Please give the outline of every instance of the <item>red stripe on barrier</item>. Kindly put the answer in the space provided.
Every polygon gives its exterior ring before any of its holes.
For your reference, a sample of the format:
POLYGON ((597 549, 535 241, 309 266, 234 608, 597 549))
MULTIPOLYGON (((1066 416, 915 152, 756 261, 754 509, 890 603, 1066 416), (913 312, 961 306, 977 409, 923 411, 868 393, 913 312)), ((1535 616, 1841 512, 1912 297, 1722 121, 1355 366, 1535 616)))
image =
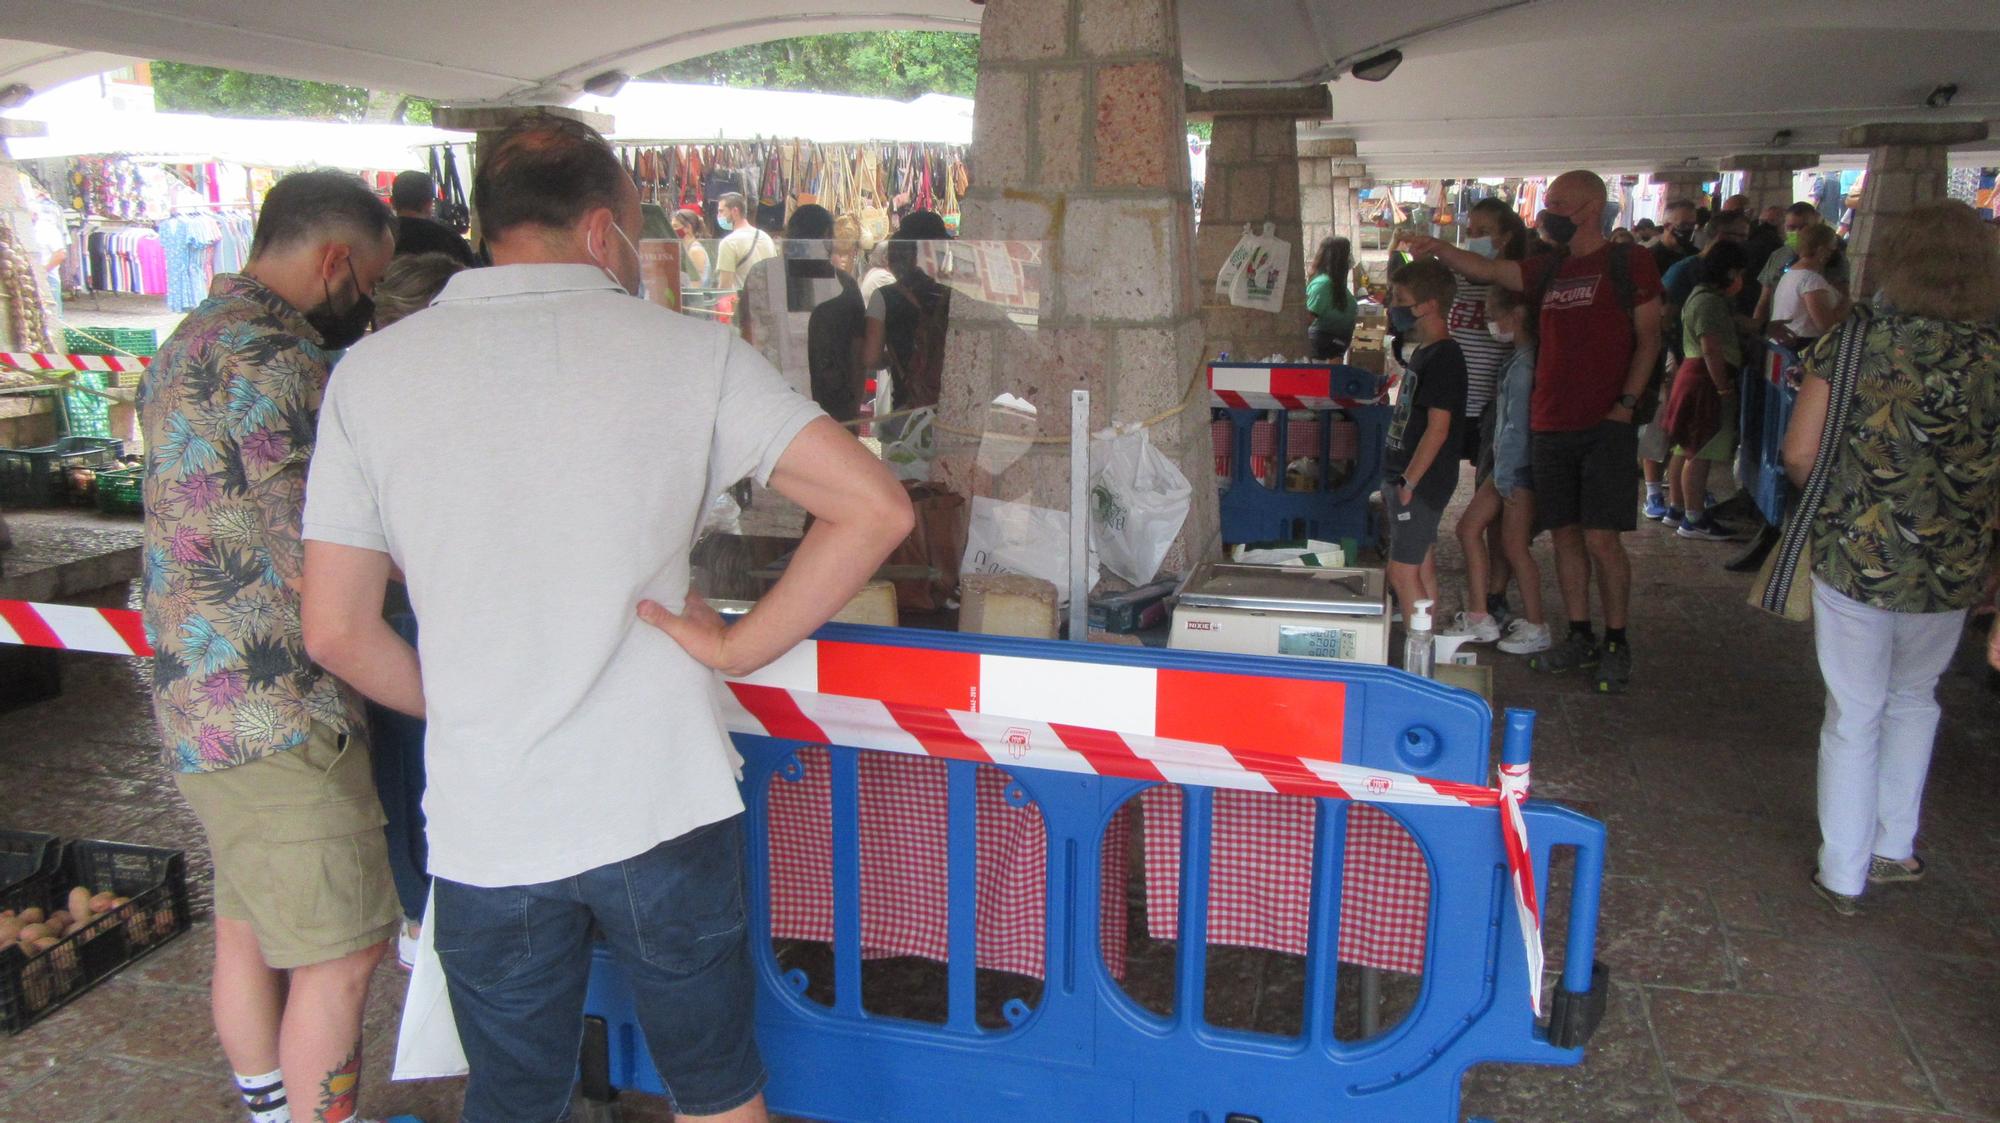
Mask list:
POLYGON ((915 738, 931 756, 990 764, 993 758, 973 739, 965 734, 947 712, 937 708, 884 703, 885 707, 898 726, 915 738))
POLYGON ((141 614, 135 611, 126 610, 122 611, 108 611, 103 614, 105 620, 131 648, 134 656, 150 656, 154 653, 147 638, 141 614))
POLYGON ((24 644, 31 646, 60 649, 66 646, 32 606, 24 602, 0 600, 0 619, 4 619, 24 644))
POLYGON ((1068 748, 1085 756, 1096 767, 1105 766, 1124 778, 1159 781, 1166 779, 1154 763, 1138 756, 1122 738, 1106 731, 1050 722, 1050 727, 1068 748))
POLYGON ((747 711, 757 718, 771 737, 825 744, 830 739, 818 725, 806 717, 790 693, 780 688, 760 686, 731 681, 728 686, 747 711))
POLYGON ((1229 390, 1212 390, 1212 394, 1228 408, 1237 409, 1244 409, 1251 408, 1241 393, 1229 390))
POLYGON ((819 693, 873 699, 887 703, 976 712, 979 708, 980 662, 978 653, 828 641, 817 644, 819 693))
POLYGON ((1296 367, 1272 367, 1269 373, 1269 393, 1280 398, 1321 398, 1329 395, 1331 384, 1331 372, 1329 368, 1296 367))
POLYGON ((1340 682, 1304 681, 1222 673, 1162 669, 1158 676, 1155 735, 1164 738, 1223 746, 1228 749, 1295 755, 1333 762, 1341 761, 1345 714, 1346 684, 1340 682))

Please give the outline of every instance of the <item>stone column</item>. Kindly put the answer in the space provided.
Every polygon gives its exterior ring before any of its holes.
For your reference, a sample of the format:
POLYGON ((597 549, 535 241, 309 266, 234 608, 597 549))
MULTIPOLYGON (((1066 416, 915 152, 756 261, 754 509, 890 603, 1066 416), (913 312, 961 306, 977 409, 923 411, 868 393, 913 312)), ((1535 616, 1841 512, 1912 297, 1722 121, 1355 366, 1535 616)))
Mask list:
POLYGON ((1947 196, 1947 151, 1950 145, 1980 142, 1989 136, 1988 124, 1976 122, 1901 122, 1864 124, 1846 129, 1840 138, 1844 147, 1868 149, 1869 156, 1862 194, 1849 237, 1848 254, 1853 272, 1852 295, 1858 300, 1871 296, 1877 286, 1869 262, 1875 240, 1884 221, 1947 196))
POLYGON ((1213 283, 1199 286, 1206 334, 1205 358, 1224 351, 1241 359, 1303 354, 1305 264, 1314 249, 1304 244, 1296 123, 1301 119, 1323 119, 1330 111, 1330 98, 1325 85, 1307 87, 1189 93, 1189 116, 1210 116, 1214 124, 1195 258, 1195 278, 1213 278, 1219 271, 1247 225, 1258 232, 1271 223, 1278 237, 1292 247, 1282 310, 1274 312, 1235 307, 1215 293, 1213 283))
POLYGON ((1753 218, 1769 206, 1787 207, 1794 201, 1794 176, 1796 172, 1817 166, 1821 158, 1815 154, 1793 153, 1763 153, 1730 155, 1721 165, 1724 170, 1745 172, 1743 191, 1749 198, 1749 210, 1753 218))
POLYGON ((1650 178, 1656 183, 1664 184, 1667 190, 1662 203, 1690 200, 1705 207, 1707 198, 1705 185, 1715 179, 1718 173, 1712 169, 1678 165, 1654 171, 1650 178))
POLYGON ((1193 485, 1193 506, 1164 568, 1181 573, 1219 550, 1219 527, 1205 391, 1200 385, 1203 331, 1193 259, 1194 229, 1185 130, 1177 0, 989 0, 983 18, 973 151, 979 181, 964 203, 960 238, 1037 240, 1046 247, 1037 314, 1007 316, 962 296, 954 300, 940 403, 938 480, 962 494, 1025 498, 1046 507, 1068 507, 1069 392, 1084 387, 1092 394, 1091 427, 1153 420, 1151 443, 1179 465, 1193 485), (1028 446, 1021 461, 997 476, 975 460, 993 399, 1004 391, 1026 397, 1038 410, 1029 431, 1046 442, 1028 446))
MULTIPOLYGON (((586 124, 603 134, 610 135, 615 123, 613 116, 561 106, 440 106, 433 110, 432 124, 435 128, 474 132, 475 139, 471 150, 465 183, 469 200, 472 178, 476 173, 478 159, 489 141, 521 119, 537 115, 562 117, 586 124)), ((468 239, 477 248, 481 238, 478 217, 474 212, 468 239)))

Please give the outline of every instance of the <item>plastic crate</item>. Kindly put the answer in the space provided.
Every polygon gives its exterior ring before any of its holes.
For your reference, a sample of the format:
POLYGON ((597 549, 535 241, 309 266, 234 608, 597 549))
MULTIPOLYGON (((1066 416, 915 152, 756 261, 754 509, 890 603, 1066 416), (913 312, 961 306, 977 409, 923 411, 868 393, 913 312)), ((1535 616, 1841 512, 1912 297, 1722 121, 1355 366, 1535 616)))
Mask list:
POLYGON ((0 908, 40 907, 51 911, 65 907, 69 888, 77 885, 130 898, 126 906, 104 914, 31 959, 16 943, 0 949, 0 1031, 16 1034, 187 929, 190 923, 185 854, 176 850, 94 840, 73 840, 63 847, 59 866, 37 895, 24 890, 0 897, 0 908))
POLYGON ((52 877, 61 858, 60 840, 58 836, 40 832, 0 829, 0 900, 18 894, 33 894, 39 891, 34 882, 45 883, 52 877))
POLYGON ((144 509, 143 498, 143 482, 144 472, 142 468, 99 470, 96 476, 96 507, 101 512, 111 514, 142 514, 144 509))
MULTIPOLYGON (((157 354, 159 343, 156 329, 112 327, 85 327, 64 329, 64 347, 67 354, 151 356, 157 354)), ((134 371, 111 376, 119 388, 132 388, 139 384, 143 372, 134 371)))
POLYGON ((30 508, 56 506, 66 501, 69 491, 66 476, 71 468, 97 469, 116 466, 123 453, 123 443, 115 439, 92 437, 66 437, 45 448, 13 450, 0 448, 0 507, 30 508))

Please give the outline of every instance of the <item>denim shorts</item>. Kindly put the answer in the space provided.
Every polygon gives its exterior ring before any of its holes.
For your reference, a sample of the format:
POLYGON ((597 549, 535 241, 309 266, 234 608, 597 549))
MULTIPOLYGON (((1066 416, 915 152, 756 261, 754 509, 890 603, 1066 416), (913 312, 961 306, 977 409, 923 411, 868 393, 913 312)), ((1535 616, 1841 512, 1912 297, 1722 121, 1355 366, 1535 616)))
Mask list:
POLYGON ((566 1118, 577 1069, 594 921, 626 973, 648 1049, 677 1114, 718 1114, 751 1101, 762 1089, 767 1077, 754 1040, 753 979, 744 903, 742 818, 741 814, 672 839, 638 856, 550 883, 488 889, 434 878, 433 934, 470 1071, 462 1119, 469 1123, 558 1123, 566 1118))

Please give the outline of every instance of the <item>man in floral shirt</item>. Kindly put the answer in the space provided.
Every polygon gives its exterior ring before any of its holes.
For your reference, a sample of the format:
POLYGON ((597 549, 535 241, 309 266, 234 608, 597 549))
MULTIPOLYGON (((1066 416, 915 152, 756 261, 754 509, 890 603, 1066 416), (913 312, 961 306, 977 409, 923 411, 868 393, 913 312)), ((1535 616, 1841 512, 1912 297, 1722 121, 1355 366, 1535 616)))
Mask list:
POLYGON ((369 294, 394 253, 392 212, 357 178, 333 171, 287 176, 268 193, 243 274, 216 277, 209 297, 168 340, 145 377, 139 402, 147 451, 144 615, 154 646, 153 693, 167 764, 207 833, 215 868, 216 958, 213 986, 217 1031, 254 1121, 285 1118, 288 1086, 299 1101, 299 1118, 353 1120, 366 985, 398 918, 358 697, 307 659, 300 626, 301 525, 307 469, 332 354, 359 339, 373 315, 369 294))

